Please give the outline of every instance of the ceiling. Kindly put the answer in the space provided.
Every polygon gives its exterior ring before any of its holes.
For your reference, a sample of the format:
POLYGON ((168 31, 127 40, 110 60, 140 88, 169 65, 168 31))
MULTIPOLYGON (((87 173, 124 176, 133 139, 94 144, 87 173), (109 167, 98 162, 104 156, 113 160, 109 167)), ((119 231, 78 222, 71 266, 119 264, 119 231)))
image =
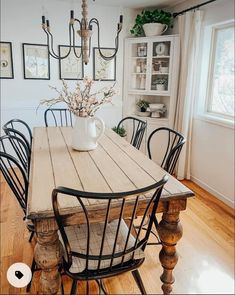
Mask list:
MULTIPOLYGON (((135 8, 156 7, 162 8, 165 7, 174 6, 179 3, 184 1, 186 0, 98 0, 92 1, 94 0, 88 0, 88 4, 94 3, 98 5, 103 5, 116 6, 120 7, 120 6, 124 7, 135 8)), ((81 0, 57 0, 60 1, 64 1, 72 3, 81 2, 81 0)))
POLYGON ((95 3, 99 4, 97 3, 108 5, 120 6, 134 8, 155 7, 160 7, 173 6, 185 0, 95 0, 95 3))

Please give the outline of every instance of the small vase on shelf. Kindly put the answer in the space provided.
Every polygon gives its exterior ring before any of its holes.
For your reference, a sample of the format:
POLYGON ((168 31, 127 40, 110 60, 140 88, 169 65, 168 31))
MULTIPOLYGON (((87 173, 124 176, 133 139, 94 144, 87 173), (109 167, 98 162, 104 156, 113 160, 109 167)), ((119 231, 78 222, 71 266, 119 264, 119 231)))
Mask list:
POLYGON ((156 90, 163 91, 165 91, 165 85, 163 84, 156 84, 156 90))
POLYGON ((144 75, 142 77, 141 75, 140 82, 140 89, 145 89, 146 79, 144 75))

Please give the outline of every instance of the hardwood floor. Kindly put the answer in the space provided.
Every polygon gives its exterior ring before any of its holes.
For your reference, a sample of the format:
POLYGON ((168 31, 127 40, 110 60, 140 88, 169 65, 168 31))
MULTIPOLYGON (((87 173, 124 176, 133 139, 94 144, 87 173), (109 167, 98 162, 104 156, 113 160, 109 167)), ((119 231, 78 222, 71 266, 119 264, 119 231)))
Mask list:
MULTIPOLYGON (((196 198, 189 199, 187 210, 181 214, 181 220, 184 232, 182 240, 178 243, 177 248, 179 255, 179 261, 174 272, 176 280, 173 289, 173 294, 234 294, 234 211, 195 184, 189 181, 183 183, 196 192, 196 198)), ((6 273, 8 268, 12 263, 21 262, 31 265, 34 242, 28 243, 29 235, 22 220, 22 213, 14 197, 5 182, 1 182, 1 220, 1 282, 0 294, 25 294, 25 289, 17 289, 10 286, 6 279, 6 273)), ((141 275, 148 294, 161 294, 161 283, 159 279, 162 269, 157 258, 160 248, 156 246, 148 246, 146 252, 146 260, 140 270, 141 275)), ((125 274, 118 277, 104 280, 108 294, 139 294, 139 290, 130 274, 125 274)), ((36 295, 39 275, 38 271, 34 276, 31 293, 36 295)), ((71 282, 67 277, 63 277, 66 295, 70 291, 71 282)), ((90 286, 91 294, 97 294, 97 287, 95 283, 91 281, 90 286)), ((85 294, 85 284, 79 284, 77 294, 85 294)))

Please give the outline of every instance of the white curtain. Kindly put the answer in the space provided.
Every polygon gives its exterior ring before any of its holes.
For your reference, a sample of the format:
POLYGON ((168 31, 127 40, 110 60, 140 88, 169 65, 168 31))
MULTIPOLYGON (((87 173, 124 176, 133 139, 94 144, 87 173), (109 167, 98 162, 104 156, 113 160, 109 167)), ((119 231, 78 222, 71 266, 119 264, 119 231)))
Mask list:
POLYGON ((195 11, 190 11, 178 17, 179 24, 180 46, 180 65, 179 82, 178 95, 176 105, 175 123, 174 128, 185 136, 187 140, 181 152, 181 153, 176 171, 176 175, 178 179, 183 179, 185 178, 190 179, 191 148, 193 116, 195 105, 195 96, 197 80, 197 73, 199 61, 199 57, 200 37, 203 12, 199 10, 195 11))

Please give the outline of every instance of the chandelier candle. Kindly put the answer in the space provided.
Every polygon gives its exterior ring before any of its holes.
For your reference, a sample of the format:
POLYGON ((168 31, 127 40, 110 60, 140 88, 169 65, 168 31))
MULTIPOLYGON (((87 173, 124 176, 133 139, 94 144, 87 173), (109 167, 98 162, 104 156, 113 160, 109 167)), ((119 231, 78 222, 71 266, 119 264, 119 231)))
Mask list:
POLYGON ((99 22, 96 18, 88 19, 88 9, 87 0, 82 0, 82 16, 81 20, 74 17, 74 11, 72 10, 70 11, 69 32, 69 50, 67 54, 63 56, 56 54, 53 47, 53 36, 51 32, 49 20, 42 16, 42 28, 46 34, 47 38, 47 43, 50 56, 57 59, 64 59, 70 55, 72 49, 74 54, 78 58, 82 58, 83 63, 88 64, 90 56, 91 48, 91 38, 93 31, 93 26, 91 25, 96 25, 97 27, 98 50, 102 58, 106 60, 110 60, 114 58, 118 52, 119 44, 119 35, 122 29, 123 20, 123 16, 121 14, 120 17, 119 22, 117 26, 117 33, 115 39, 115 50, 112 56, 105 56, 102 52, 100 44, 100 29, 99 22), (80 44, 75 44, 75 30, 74 26, 77 22, 78 28, 77 33, 80 37, 80 44), (76 45, 81 47, 81 53, 78 55, 75 49, 76 45))

